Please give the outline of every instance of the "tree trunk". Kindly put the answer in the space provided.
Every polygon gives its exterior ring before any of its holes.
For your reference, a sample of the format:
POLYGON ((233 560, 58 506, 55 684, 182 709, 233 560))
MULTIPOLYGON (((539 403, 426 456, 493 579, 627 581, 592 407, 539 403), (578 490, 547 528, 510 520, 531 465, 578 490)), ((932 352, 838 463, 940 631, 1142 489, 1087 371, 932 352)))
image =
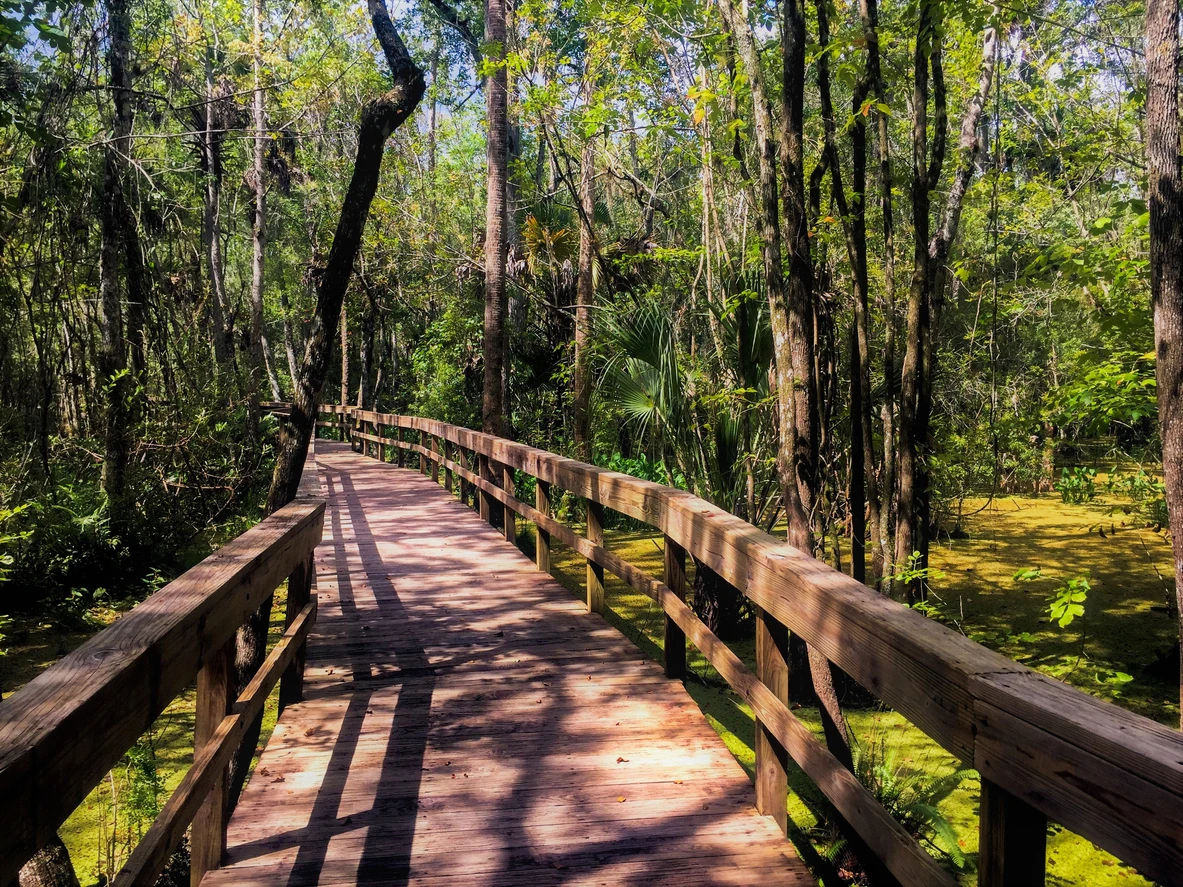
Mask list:
POLYGON ((338 321, 370 208, 378 183, 386 140, 413 112, 426 90, 422 71, 415 65, 389 17, 382 0, 366 0, 373 27, 390 67, 393 85, 390 91, 368 102, 363 109, 354 169, 343 203, 326 266, 317 283, 317 300, 298 380, 294 390, 291 416, 281 429, 279 451, 267 505, 269 515, 295 498, 312 434, 331 355, 338 321))
POLYGON ((340 393, 338 403, 342 405, 347 405, 349 401, 349 356, 347 313, 345 303, 342 299, 339 313, 341 369, 340 393))
MULTIPOLYGON (((1180 632, 1183 637, 1183 176, 1180 169, 1179 74, 1179 0, 1147 0, 1145 47, 1147 86, 1145 136, 1148 177, 1148 206, 1150 214, 1150 254, 1151 288, 1157 362, 1158 409, 1163 450, 1164 482, 1174 557, 1180 632)), ((1180 657, 1180 700, 1183 704, 1183 657, 1180 657)))
MULTIPOLYGON (((415 65, 392 22, 382 0, 367 0, 372 26, 391 70, 392 89, 368 102, 362 110, 354 168, 342 206, 327 264, 317 283, 317 302, 298 380, 294 384, 292 413, 281 429, 279 449, 266 510, 269 515, 296 497, 329 365, 335 333, 334 325, 340 316, 374 194, 378 186, 384 149, 389 136, 411 115, 426 91, 422 71, 415 65)), ((239 771, 244 773, 254 749, 254 739, 244 742, 239 755, 239 771)))
MULTIPOLYGON (((807 224, 805 220, 802 134, 805 42, 804 13, 799 0, 789 0, 785 21, 786 121, 782 133, 781 153, 786 175, 786 189, 796 193, 785 198, 787 226, 791 221, 790 270, 794 278, 786 288, 781 266, 781 246, 772 115, 759 54, 749 20, 727 0, 715 0, 732 38, 752 91, 758 163, 758 225, 774 343, 776 393, 780 433, 777 461, 778 472, 789 518, 789 543, 812 555, 812 510, 815 475, 816 387, 812 364, 812 269, 809 261, 807 224)), ((845 726, 837 704, 828 661, 810 650, 808 655, 813 686, 823 704, 826 738, 834 753, 850 758, 845 726)))
MULTIPOLYGON (((589 135, 585 140, 581 155, 581 167, 578 199, 581 205, 578 262, 577 299, 575 326, 574 397, 574 438, 576 454, 580 460, 590 463, 593 455, 590 428, 591 375, 589 361, 591 310, 594 300, 593 262, 594 258, 593 232, 591 228, 595 205, 595 184, 594 180, 595 148, 594 136, 589 135)), ((585 94, 590 101, 592 91, 590 83, 585 83, 585 94)))
MULTIPOLYGON (((928 255, 929 219, 928 135, 929 59, 936 36, 933 3, 921 2, 913 56, 912 180, 911 190, 914 237, 913 268, 907 307, 905 353, 901 376, 901 389, 899 411, 899 492, 897 515, 895 560, 897 569, 908 564, 915 550, 917 529, 915 524, 917 460, 916 432, 918 392, 920 381, 923 328, 926 322, 929 266, 928 255)), ((908 595, 914 597, 917 583, 909 583, 908 595)))
POLYGON ((224 266, 221 249, 220 213, 223 172, 221 147, 224 139, 224 121, 219 117, 220 97, 213 80, 212 59, 213 48, 207 45, 205 57, 206 97, 204 120, 205 126, 201 144, 202 162, 205 184, 203 195, 203 242, 211 292, 210 307, 211 311, 213 348, 216 362, 223 372, 228 371, 233 361, 233 343, 229 320, 230 314, 224 279, 224 266))
POLYGON ((127 367, 120 280, 120 263, 123 227, 121 216, 130 150, 132 119, 130 97, 131 82, 128 66, 130 51, 130 16, 126 0, 107 0, 110 38, 107 52, 113 111, 112 138, 104 154, 103 196, 100 220, 100 326, 99 381, 105 406, 102 486, 109 502, 112 521, 119 523, 126 520, 126 470, 130 445, 128 405, 130 389, 127 367))
POLYGON ((372 299, 368 299, 367 304, 363 309, 361 335, 359 345, 359 374, 357 404, 358 409, 373 409, 370 400, 369 379, 374 341, 374 315, 376 309, 372 299))
POLYGON ((506 360, 506 205, 508 168, 507 123, 507 76, 504 62, 506 51, 506 0, 487 0, 485 15, 485 44, 489 54, 485 61, 492 68, 486 79, 487 177, 486 235, 484 248, 485 260, 485 309, 484 316, 482 428, 487 433, 501 435, 506 431, 503 397, 503 376, 506 360))
POLYGON ((59 836, 55 834, 48 844, 36 853, 20 870, 16 887, 79 887, 79 882, 74 870, 69 853, 59 836))
MULTIPOLYGON (((882 235, 884 242, 884 281, 883 315, 885 319, 884 364, 885 395, 881 410, 883 433, 883 466, 878 485, 879 503, 878 527, 873 529, 875 536, 875 550, 873 554, 873 572, 885 593, 890 593, 892 550, 890 542, 892 506, 895 486, 895 393, 894 378, 895 312, 894 282, 895 266, 894 223, 892 198, 893 172, 891 163, 888 114, 878 107, 874 112, 877 124, 877 149, 879 164, 879 185, 882 235)), ((877 101, 884 106, 888 104, 885 84, 881 68, 877 0, 859 0, 859 14, 867 51, 866 75, 877 101)), ((864 402, 864 409, 869 410, 870 404, 864 402)), ((865 228, 865 209, 862 213, 865 228)), ((864 372, 870 368, 864 364, 864 372)))
MULTIPOLYGON (((854 281, 854 320, 850 338, 850 391, 851 451, 849 492, 852 550, 852 577, 865 583, 866 528, 868 516, 877 533, 879 521, 879 504, 871 412, 871 398, 867 312, 869 297, 865 216, 866 160, 865 116, 860 111, 869 87, 866 79, 855 88, 853 99, 854 124, 851 128, 853 163, 853 206, 846 199, 837 144, 837 129, 830 89, 829 55, 823 52, 817 59, 817 77, 833 197, 838 207, 854 281)), ((827 0, 816 0, 819 41, 823 47, 830 43, 827 0)))
POLYGON ((252 234, 251 333, 252 363, 252 381, 251 396, 257 399, 261 381, 258 376, 265 372, 273 401, 282 399, 264 320, 264 290, 266 219, 265 153, 267 137, 262 79, 262 0, 253 0, 253 144, 252 181, 255 199, 255 207, 252 234))

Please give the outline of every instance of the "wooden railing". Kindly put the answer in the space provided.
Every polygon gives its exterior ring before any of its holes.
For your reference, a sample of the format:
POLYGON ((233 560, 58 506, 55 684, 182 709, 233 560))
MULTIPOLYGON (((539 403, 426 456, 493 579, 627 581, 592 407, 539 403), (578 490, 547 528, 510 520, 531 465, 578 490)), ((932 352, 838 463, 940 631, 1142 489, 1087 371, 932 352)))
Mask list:
POLYGON ((271 691, 279 682, 281 707, 301 699, 306 638, 316 618, 312 555, 323 534, 324 501, 314 465, 308 465, 298 498, 202 561, 0 703, 0 885, 14 884, 19 868, 54 836, 66 819, 175 698, 196 680, 195 761, 112 883, 113 885, 152 885, 191 824, 192 884, 220 864, 226 842, 228 767, 250 725, 260 715, 271 691), (237 700, 233 697, 235 633, 286 578, 288 583, 285 632, 237 700))
POLYGON ((551 543, 557 540, 586 558, 588 610, 604 609, 603 574, 605 569, 658 603, 665 613, 665 669, 672 678, 684 676, 688 638, 757 715, 756 801, 758 809, 785 824, 788 756, 813 780, 870 851, 906 887, 956 883, 788 708, 787 634, 792 631, 981 775, 978 883, 987 887, 1043 885, 1049 819, 1101 846, 1160 884, 1183 884, 1183 736, 1159 724, 1089 696, 993 652, 891 600, 694 495, 438 421, 338 407, 324 407, 363 452, 401 465, 417 454, 419 469, 452 490, 457 479, 462 502, 472 495, 483 518, 501 509, 505 539, 515 540, 515 514, 537 525, 536 564, 549 573, 551 543), (687 552, 747 596, 757 607, 757 662, 754 674, 685 604, 687 552), (605 508, 647 523, 665 536, 664 580, 652 578, 605 547, 603 533, 605 508), (587 520, 585 536, 553 518, 549 504, 558 487, 585 499, 587 520), (514 471, 537 479, 534 506, 514 497, 514 471))

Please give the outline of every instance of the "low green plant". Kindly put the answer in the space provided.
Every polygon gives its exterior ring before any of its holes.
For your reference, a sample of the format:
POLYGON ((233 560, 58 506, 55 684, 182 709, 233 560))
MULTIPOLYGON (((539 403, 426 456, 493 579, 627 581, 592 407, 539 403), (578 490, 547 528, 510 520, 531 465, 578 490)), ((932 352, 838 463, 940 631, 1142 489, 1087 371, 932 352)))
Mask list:
MULTIPOLYGON (((886 734, 877 731, 851 744, 855 775, 883 807, 933 856, 950 869, 959 873, 969 871, 969 861, 962 847, 957 829, 938 807, 941 801, 968 780, 978 780, 978 773, 971 769, 960 769, 941 776, 927 774, 925 767, 900 760, 895 750, 889 747, 886 734)), ((827 857, 841 869, 840 861, 848 850, 845 840, 839 838, 829 848, 827 857)))
POLYGON ((1075 466, 1070 469, 1066 467, 1062 468, 1060 479, 1055 483, 1054 488, 1061 496, 1064 504, 1085 504, 1092 501, 1096 495, 1096 479, 1097 473, 1094 468, 1082 466, 1075 466))
POLYGON ((1088 579, 1084 577, 1078 577, 1064 580, 1049 599, 1048 615, 1050 621, 1056 622, 1060 628, 1064 628, 1071 624, 1077 617, 1085 617, 1085 605, 1091 586, 1088 579))

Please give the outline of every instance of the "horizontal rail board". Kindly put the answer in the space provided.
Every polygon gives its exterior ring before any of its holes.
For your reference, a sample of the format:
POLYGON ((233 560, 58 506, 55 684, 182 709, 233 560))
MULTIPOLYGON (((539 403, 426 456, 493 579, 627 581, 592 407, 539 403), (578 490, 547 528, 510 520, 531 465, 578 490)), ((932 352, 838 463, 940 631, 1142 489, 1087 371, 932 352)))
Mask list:
MULTIPOLYGON (((1145 877, 1179 885, 1183 866, 1183 735, 1040 675, 903 606, 690 493, 658 485, 479 432, 424 418, 350 410, 353 419, 428 434, 646 523, 665 534, 959 758, 1051 818, 1135 866, 1145 877)), ((636 569, 450 459, 439 460, 445 466, 612 573, 636 569)), ((416 451, 434 460, 441 455, 419 445, 378 436, 378 442, 416 451)), ((776 713, 767 710, 759 716, 773 728, 776 713)))
POLYGON ((249 726, 262 712, 270 693, 287 667, 294 660, 315 622, 317 605, 314 599, 305 606, 266 659, 258 672, 239 697, 233 712, 222 720, 210 741, 197 753, 194 762, 124 866, 112 881, 113 887, 135 887, 142 884, 153 884, 161 873, 219 774, 229 764, 249 726))
POLYGON ((221 548, 54 665, 0 705, 0 845, 0 884, 8 883, 27 859, 49 840, 73 810, 195 676, 205 660, 228 642, 237 629, 310 553, 322 537, 324 502, 299 498, 221 548))

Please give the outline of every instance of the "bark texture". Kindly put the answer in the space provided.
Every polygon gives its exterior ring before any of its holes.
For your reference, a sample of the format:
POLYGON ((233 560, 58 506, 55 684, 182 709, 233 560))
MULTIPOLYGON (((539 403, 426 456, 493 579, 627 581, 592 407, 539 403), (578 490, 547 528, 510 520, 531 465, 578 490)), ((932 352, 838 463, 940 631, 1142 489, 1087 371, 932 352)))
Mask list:
POLYGON ((15 887, 79 887, 79 882, 76 875, 67 848, 56 833, 49 843, 35 854, 20 870, 15 887))
MULTIPOLYGON (((1180 166, 1179 77, 1179 0, 1147 0, 1145 48, 1147 85, 1145 134, 1150 222, 1151 291, 1154 320, 1159 421, 1163 448, 1164 481, 1174 556, 1177 601, 1183 604, 1183 177, 1180 166)), ((1183 703, 1183 660, 1181 656, 1180 699, 1183 703)), ((1179 607, 1180 631, 1183 637, 1183 606, 1179 607)))

